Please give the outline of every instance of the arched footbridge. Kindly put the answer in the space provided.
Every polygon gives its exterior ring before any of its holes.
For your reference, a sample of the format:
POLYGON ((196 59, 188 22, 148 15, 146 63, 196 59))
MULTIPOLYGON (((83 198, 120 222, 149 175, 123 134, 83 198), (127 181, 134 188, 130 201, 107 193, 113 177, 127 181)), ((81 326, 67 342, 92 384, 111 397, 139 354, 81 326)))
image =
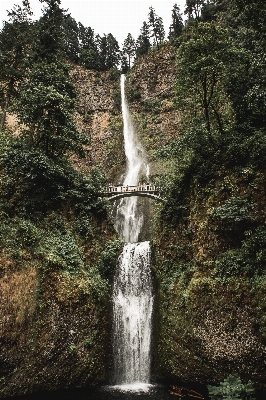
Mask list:
POLYGON ((126 185, 128 186, 119 185, 115 186, 111 185, 105 188, 102 194, 105 198, 106 196, 109 201, 113 201, 121 199, 125 197, 138 196, 151 198, 156 201, 165 202, 166 200, 161 197, 162 188, 154 185, 147 184, 145 185, 140 185, 136 186, 126 185))

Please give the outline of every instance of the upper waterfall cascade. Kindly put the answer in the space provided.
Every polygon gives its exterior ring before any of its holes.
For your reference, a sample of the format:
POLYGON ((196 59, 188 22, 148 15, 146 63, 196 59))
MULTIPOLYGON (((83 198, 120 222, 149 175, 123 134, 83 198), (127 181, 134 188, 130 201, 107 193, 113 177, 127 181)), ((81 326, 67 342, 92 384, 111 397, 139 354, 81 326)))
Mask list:
MULTIPOLYGON (((150 243, 146 242, 137 243, 144 219, 137 205, 138 196, 121 198, 117 208, 116 225, 122 239, 126 243, 118 262, 114 283, 113 298, 113 339, 114 361, 114 380, 117 385, 132 385, 148 384, 150 379, 150 355, 151 333, 153 300, 150 255, 150 243)), ((148 179, 149 170, 144 151, 136 136, 125 97, 125 77, 121 75, 121 94, 124 131, 124 141, 127 164, 127 169, 123 184, 123 188, 130 185, 137 186, 141 175, 148 179)))
MULTIPOLYGON (((135 133, 134 126, 129 111, 125 95, 125 76, 121 75, 121 97, 123 121, 124 127, 123 131, 124 135, 124 143, 127 166, 126 173, 123 184, 125 187, 130 185, 137 186, 139 182, 141 174, 145 176, 148 181, 149 175, 149 167, 146 160, 145 152, 138 139, 135 133)), ((143 216, 138 211, 137 203, 139 199, 135 196, 122 199, 119 204, 116 217, 116 223, 119 232, 124 242, 128 242, 133 243, 138 241, 139 234, 140 234, 143 222, 143 216)))

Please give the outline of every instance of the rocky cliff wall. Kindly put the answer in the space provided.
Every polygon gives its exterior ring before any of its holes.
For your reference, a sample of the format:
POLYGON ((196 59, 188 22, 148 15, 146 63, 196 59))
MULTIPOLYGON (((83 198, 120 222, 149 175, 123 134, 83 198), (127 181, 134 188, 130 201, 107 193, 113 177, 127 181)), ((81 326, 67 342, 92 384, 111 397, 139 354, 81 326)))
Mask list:
MULTIPOLYGON (((92 199, 79 204, 79 199, 73 202, 62 198, 56 202, 54 210, 46 210, 46 205, 39 207, 38 213, 29 215, 17 207, 20 187, 15 198, 11 217, 1 210, 0 241, 1 250, 0 257, 0 335, 1 339, 0 354, 0 397, 7 397, 45 390, 51 390, 102 382, 107 379, 110 356, 110 327, 111 285, 113 269, 121 249, 112 223, 104 210, 86 208, 92 199)), ((75 167, 86 172, 97 166, 111 180, 120 174, 124 166, 122 124, 120 104, 119 74, 111 71, 100 74, 77 67, 71 71, 77 87, 78 97, 76 120, 79 126, 90 138, 90 144, 86 149, 86 156, 83 160, 74 159, 75 167)), ((8 115, 8 128, 12 132, 19 133, 16 118, 8 115)))
MULTIPOLYGON (((0 312, 0 334, 1 338, 0 357, 0 397, 6 397, 25 394, 45 390, 53 390, 103 382, 107 379, 110 347, 110 318, 111 296, 110 273, 115 266, 120 250, 119 243, 117 247, 115 239, 117 238, 110 222, 104 221, 90 220, 90 233, 85 233, 86 228, 82 221, 70 221, 66 218, 65 225, 81 223, 82 236, 77 238, 73 248, 66 248, 65 241, 70 238, 70 231, 60 238, 60 233, 56 231, 53 245, 51 241, 44 257, 40 254, 42 243, 37 243, 33 246, 26 245, 12 246, 13 250, 9 254, 3 249, 0 259, 0 291, 1 295, 0 312), (75 246, 79 246, 79 252, 84 266, 71 265, 75 257, 75 246)), ((47 231, 42 233, 42 241, 49 241, 53 232, 47 226, 47 231)), ((58 221, 53 213, 53 220, 58 221)), ((18 234, 16 242, 21 238, 18 234)))
POLYGON ((170 140, 179 136, 180 117, 174 106, 174 101, 176 74, 176 65, 175 60, 176 52, 176 48, 170 45, 166 45, 157 51, 152 52, 138 60, 127 77, 126 90, 131 112, 136 126, 136 130, 145 149, 148 155, 148 160, 150 164, 150 174, 153 176, 159 173, 163 173, 165 167, 158 156, 158 150, 170 140))
MULTIPOLYGON (((153 246, 153 268, 156 282, 157 304, 155 312, 154 378, 206 383, 219 382, 230 374, 238 374, 244 381, 251 380, 258 386, 264 386, 266 350, 265 300, 266 288, 264 248, 266 237, 264 226, 266 200, 264 171, 260 168, 234 167, 227 169, 209 160, 209 171, 206 178, 200 177, 197 170, 189 172, 182 188, 173 188, 151 233, 153 246), (171 210, 176 203, 176 212, 171 210)), ((179 136, 182 114, 178 114, 174 106, 175 79, 178 73, 175 64, 176 49, 166 45, 157 52, 151 53, 136 62, 127 79, 127 92, 138 133, 147 151, 151 165, 151 175, 163 174, 170 171, 173 175, 175 160, 166 162, 160 158, 160 151, 163 146, 179 136)))
POLYGON ((117 70, 112 70, 100 73, 100 72, 86 70, 76 66, 72 71, 72 77, 76 85, 78 96, 78 100, 76 116, 76 120, 79 127, 90 139, 90 143, 86 150, 86 157, 82 160, 75 160, 76 167, 84 170, 98 167, 108 178, 110 182, 118 181, 121 173, 125 168, 125 159, 123 145, 123 131, 121 109, 120 74, 117 70))

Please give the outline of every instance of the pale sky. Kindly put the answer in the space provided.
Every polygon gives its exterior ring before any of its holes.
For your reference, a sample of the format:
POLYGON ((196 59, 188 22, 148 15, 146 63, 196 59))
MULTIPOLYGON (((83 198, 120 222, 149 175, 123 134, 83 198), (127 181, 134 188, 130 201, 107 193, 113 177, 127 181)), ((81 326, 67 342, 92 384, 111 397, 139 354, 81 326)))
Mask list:
MULTIPOLYGON (((87 0, 61 0, 61 7, 67 10, 77 22, 81 22, 86 27, 91 26, 95 33, 100 35, 112 33, 121 45, 129 32, 136 39, 142 26, 143 22, 148 20, 149 7, 152 6, 158 16, 162 17, 167 37, 169 31, 169 27, 171 23, 171 11, 175 3, 180 6, 181 12, 183 13, 186 0, 176 0, 171 1, 165 0, 161 1, 145 0, 117 1, 107 0, 99 0, 95 1, 87 0)), ((0 22, 7 19, 7 14, 6 10, 11 10, 14 4, 22 5, 22 0, 0 0, 0 22)), ((29 0, 32 9, 36 20, 41 16, 41 10, 44 5, 37 0, 29 0)))

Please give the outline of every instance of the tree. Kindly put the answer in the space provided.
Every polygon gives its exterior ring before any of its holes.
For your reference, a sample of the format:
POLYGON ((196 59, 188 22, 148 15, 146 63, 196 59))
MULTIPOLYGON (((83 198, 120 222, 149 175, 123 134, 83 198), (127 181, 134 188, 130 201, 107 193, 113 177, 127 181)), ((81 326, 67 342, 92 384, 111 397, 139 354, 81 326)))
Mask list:
POLYGON ((120 50, 119 45, 117 41, 111 33, 107 35, 104 34, 101 38, 98 34, 96 38, 97 42, 97 47, 100 61, 99 70, 105 71, 115 67, 119 64, 120 58, 120 50))
POLYGON ((200 18, 202 7, 204 6, 205 2, 204 0, 186 0, 186 7, 184 13, 187 14, 189 19, 194 19, 199 20, 200 18))
POLYGON ((168 38, 170 41, 173 40, 181 35, 183 28, 184 24, 183 26, 182 14, 180 12, 180 8, 176 5, 178 4, 174 4, 172 12, 172 22, 169 29, 169 33, 168 38))
POLYGON ((241 73, 241 68, 244 67, 242 60, 245 56, 243 52, 235 47, 230 39, 227 30, 218 26, 214 23, 196 23, 190 29, 190 41, 182 43, 177 54, 178 77, 177 84, 177 95, 176 100, 178 107, 185 109, 188 117, 199 122, 203 122, 209 134, 217 129, 221 133, 232 124, 233 118, 233 114, 232 105, 227 90, 228 84, 232 76, 241 73))
POLYGON ((67 58, 71 61, 78 63, 79 59, 80 50, 79 41, 79 27, 77 23, 74 18, 73 19, 69 13, 68 15, 66 15, 63 21, 64 43, 64 51, 65 53, 67 58))
POLYGON ((150 7, 149 10, 148 18, 149 25, 151 32, 151 37, 153 38, 153 42, 156 47, 160 47, 158 46, 163 42, 165 37, 165 33, 163 23, 163 21, 161 17, 157 16, 153 7, 150 7))
POLYGON ((38 39, 34 46, 34 52, 31 66, 28 71, 27 77, 21 84, 19 88, 19 98, 16 104, 15 110, 21 123, 26 127, 25 136, 29 147, 40 149, 48 157, 53 159, 63 157, 68 152, 82 153, 82 146, 83 140, 74 123, 73 118, 75 107, 76 92, 74 86, 69 77, 69 67, 65 64, 61 46, 64 38, 62 26, 64 18, 64 11, 60 7, 60 0, 46 0, 47 6, 44 11, 45 12, 39 23, 38 32, 38 39))
POLYGON ((126 74, 128 72, 129 68, 128 61, 126 56, 122 54, 121 57, 121 63, 120 63, 121 65, 120 66, 122 74, 126 74))
POLYGON ((217 19, 217 15, 220 11, 220 8, 216 0, 207 0, 207 3, 206 3, 202 6, 201 11, 200 21, 205 22, 209 22, 217 19))
POLYGON ((91 27, 85 27, 79 22, 79 30, 80 52, 80 62, 85 68, 95 70, 100 70, 100 57, 99 52, 97 46, 97 38, 95 38, 94 31, 91 27))
POLYGON ((266 33, 265 29, 266 23, 266 14, 265 3, 261 0, 234 0, 230 1, 220 0, 216 0, 218 6, 221 11, 219 19, 230 31, 234 45, 246 53, 247 60, 245 70, 241 73, 235 75, 231 85, 227 87, 233 102, 237 120, 239 125, 243 125, 245 131, 249 125, 249 130, 254 129, 264 129, 266 124, 266 76, 265 63, 266 33))
POLYGON ((40 0, 41 3, 46 3, 47 5, 44 9, 44 14, 40 19, 38 24, 38 28, 37 39, 35 42, 34 51, 34 60, 45 60, 48 62, 54 62, 54 55, 62 57, 64 46, 64 38, 63 27, 65 15, 65 11, 60 8, 61 0, 40 0))
POLYGON ((23 0, 22 7, 18 6, 14 6, 14 9, 8 13, 9 21, 4 23, 3 29, 0 34, 0 90, 2 114, 0 126, 3 130, 7 111, 13 100, 17 99, 17 89, 25 74, 26 69, 28 65, 28 59, 31 49, 31 45, 33 34, 33 27, 34 27, 30 18, 32 14, 28 0, 23 0))
POLYGON ((139 57, 143 55, 147 54, 151 46, 150 39, 149 41, 150 36, 149 27, 147 23, 144 20, 143 25, 140 31, 140 35, 138 37, 136 41, 136 57, 139 57))
POLYGON ((122 49, 122 55, 126 57, 127 59, 128 69, 132 68, 131 67, 131 63, 134 59, 136 52, 136 44, 134 39, 130 33, 128 33, 127 37, 124 41, 122 49))

